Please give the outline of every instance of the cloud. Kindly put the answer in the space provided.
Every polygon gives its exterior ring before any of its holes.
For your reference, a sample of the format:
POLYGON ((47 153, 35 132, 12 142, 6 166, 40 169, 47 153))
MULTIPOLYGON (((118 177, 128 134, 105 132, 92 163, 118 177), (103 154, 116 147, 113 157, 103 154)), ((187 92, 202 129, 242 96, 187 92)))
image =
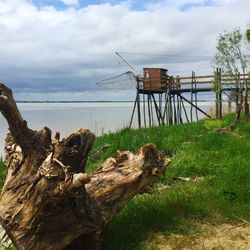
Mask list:
POLYGON ((79 1, 77 0, 59 0, 62 2, 67 5, 75 5, 79 4, 79 1))
MULTIPOLYGON (((69 6, 63 9, 59 9, 55 6, 37 6, 30 1, 20 0, 0 0, 0 81, 4 81, 18 92, 34 92, 38 93, 95 91, 95 82, 113 75, 119 74, 128 70, 127 66, 115 55, 115 51, 130 52, 122 55, 141 73, 143 67, 155 66, 168 68, 170 74, 186 74, 192 70, 199 72, 210 71, 208 58, 203 56, 213 55, 215 51, 216 39, 219 33, 237 27, 245 27, 249 22, 249 16, 250 2, 242 0, 222 0, 216 1, 216 5, 211 2, 198 0, 190 1, 181 0, 173 1, 146 1, 143 9, 133 9, 131 5, 123 3, 111 4, 107 3, 76 7, 69 6), (198 4, 193 8, 187 8, 183 11, 182 6, 189 3, 198 4)), ((68 3, 77 2, 68 0, 68 3)))

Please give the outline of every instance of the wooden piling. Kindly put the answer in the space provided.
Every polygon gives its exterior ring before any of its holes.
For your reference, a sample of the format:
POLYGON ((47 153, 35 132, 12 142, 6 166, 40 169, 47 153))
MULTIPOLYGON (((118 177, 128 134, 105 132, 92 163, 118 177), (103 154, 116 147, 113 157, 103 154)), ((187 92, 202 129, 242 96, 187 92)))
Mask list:
POLYGON ((148 115, 149 127, 153 126, 152 125, 151 115, 150 102, 150 95, 147 95, 147 99, 148 109, 148 115))
POLYGON ((138 125, 140 129, 141 127, 141 114, 140 101, 140 97, 139 90, 137 90, 138 94, 137 103, 137 109, 138 121, 138 125))
POLYGON ((147 127, 146 118, 146 114, 145 99, 145 90, 143 85, 143 113, 144 127, 147 127))
POLYGON ((186 120, 189 124, 189 120, 186 110, 183 100, 180 95, 178 95, 181 101, 181 102, 183 109, 186 119, 186 120))
POLYGON ((130 122, 129 127, 129 129, 131 129, 134 116, 135 110, 137 104, 139 92, 137 91, 136 97, 134 103, 133 109, 130 122))

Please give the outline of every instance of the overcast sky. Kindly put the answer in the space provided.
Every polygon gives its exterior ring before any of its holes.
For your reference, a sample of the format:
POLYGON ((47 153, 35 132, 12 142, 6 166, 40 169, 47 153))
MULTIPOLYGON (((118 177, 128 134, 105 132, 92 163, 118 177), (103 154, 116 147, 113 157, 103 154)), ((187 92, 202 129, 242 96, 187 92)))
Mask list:
POLYGON ((160 67, 167 68, 170 74, 190 74, 192 69, 200 74, 212 71, 210 60, 215 53, 216 41, 219 34, 225 30, 229 31, 240 26, 243 31, 250 22, 250 0, 155 0, 106 1, 66 0, 0 0, 0 80, 6 83, 14 89, 17 100, 108 100, 131 99, 127 92, 120 92, 108 93, 96 87, 95 82, 129 70, 127 66, 114 54, 117 50, 141 74, 143 67, 160 67))

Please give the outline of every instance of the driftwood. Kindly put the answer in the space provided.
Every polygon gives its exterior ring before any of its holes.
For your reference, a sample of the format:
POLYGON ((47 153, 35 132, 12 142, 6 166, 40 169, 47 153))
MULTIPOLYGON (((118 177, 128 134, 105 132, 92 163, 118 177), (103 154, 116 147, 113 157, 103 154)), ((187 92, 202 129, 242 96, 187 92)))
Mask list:
POLYGON ((69 136, 60 140, 58 132, 53 140, 51 137, 51 130, 46 127, 39 131, 34 131, 27 127, 27 123, 22 117, 13 98, 12 91, 3 84, 0 84, 0 111, 7 121, 9 126, 9 133, 6 139, 6 161, 8 169, 0 199, 0 222, 17 249, 33 250, 80 249, 100 249, 102 240, 106 227, 123 206, 137 194, 141 194, 148 191, 150 186, 159 174, 163 172, 170 160, 158 153, 154 145, 150 144, 144 146, 135 154, 126 151, 117 153, 117 157, 107 159, 94 174, 85 174, 85 166, 88 155, 95 138, 94 134, 87 129, 80 129, 69 136))

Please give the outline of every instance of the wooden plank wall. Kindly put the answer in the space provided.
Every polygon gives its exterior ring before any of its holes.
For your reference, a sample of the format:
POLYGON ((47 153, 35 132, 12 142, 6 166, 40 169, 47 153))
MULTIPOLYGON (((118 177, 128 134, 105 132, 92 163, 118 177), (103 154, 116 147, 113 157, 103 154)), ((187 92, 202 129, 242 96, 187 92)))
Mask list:
POLYGON ((167 70, 158 68, 144 68, 144 79, 143 77, 144 89, 147 90, 159 90, 166 89, 166 88, 168 81, 167 70))

